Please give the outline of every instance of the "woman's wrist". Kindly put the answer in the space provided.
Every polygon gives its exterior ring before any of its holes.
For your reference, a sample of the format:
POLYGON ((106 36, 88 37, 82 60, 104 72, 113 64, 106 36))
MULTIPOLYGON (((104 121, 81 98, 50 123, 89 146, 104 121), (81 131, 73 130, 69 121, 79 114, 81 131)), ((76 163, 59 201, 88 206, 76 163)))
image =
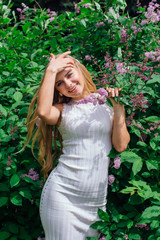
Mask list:
POLYGON ((55 74, 56 75, 57 74, 57 70, 52 68, 48 66, 46 69, 46 73, 55 74))

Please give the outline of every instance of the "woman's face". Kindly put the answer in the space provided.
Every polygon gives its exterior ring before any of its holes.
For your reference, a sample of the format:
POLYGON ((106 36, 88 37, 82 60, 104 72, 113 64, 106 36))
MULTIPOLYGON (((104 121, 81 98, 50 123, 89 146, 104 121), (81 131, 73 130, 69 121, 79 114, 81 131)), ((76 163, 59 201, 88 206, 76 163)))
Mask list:
POLYGON ((83 78, 79 72, 77 68, 73 67, 74 68, 69 67, 67 68, 57 74, 56 79, 55 88, 62 94, 67 97, 74 98, 72 99, 79 100, 83 98, 88 95, 89 95, 87 91, 85 90, 85 86, 83 78))

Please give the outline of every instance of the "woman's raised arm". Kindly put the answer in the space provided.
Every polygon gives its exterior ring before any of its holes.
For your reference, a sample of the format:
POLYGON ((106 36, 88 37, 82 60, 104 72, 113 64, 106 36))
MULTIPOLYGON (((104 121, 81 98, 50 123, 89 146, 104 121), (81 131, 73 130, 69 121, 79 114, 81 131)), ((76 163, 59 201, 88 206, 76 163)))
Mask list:
POLYGON ((45 120, 47 124, 55 125, 59 119, 61 108, 60 104, 52 105, 53 104, 54 92, 55 86, 56 76, 58 72, 63 71, 64 68, 71 66, 71 59, 66 57, 66 56, 71 53, 69 51, 62 54, 56 58, 52 53, 51 56, 51 60, 46 70, 42 84, 39 91, 37 106, 37 112, 40 117, 41 118, 45 120))

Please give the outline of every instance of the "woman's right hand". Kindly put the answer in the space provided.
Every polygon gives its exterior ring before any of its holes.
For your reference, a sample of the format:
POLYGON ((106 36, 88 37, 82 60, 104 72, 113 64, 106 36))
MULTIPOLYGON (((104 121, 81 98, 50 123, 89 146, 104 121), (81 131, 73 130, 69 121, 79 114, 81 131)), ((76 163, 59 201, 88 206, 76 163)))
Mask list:
POLYGON ((74 63, 72 59, 70 58, 65 57, 71 53, 70 51, 67 51, 56 58, 54 55, 54 54, 51 53, 51 58, 50 63, 49 63, 47 68, 46 71, 50 71, 50 72, 54 73, 58 74, 57 73, 62 71, 66 68, 69 67, 73 67, 74 63))

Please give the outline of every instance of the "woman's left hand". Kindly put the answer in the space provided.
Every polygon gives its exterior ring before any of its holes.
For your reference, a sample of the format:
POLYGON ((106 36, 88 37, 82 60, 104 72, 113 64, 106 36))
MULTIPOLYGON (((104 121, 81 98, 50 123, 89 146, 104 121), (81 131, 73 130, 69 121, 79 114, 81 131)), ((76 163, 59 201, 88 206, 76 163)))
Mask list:
POLYGON ((121 88, 113 88, 107 87, 106 90, 108 93, 108 97, 111 101, 113 105, 114 110, 119 109, 120 111, 120 109, 124 110, 124 105, 116 102, 114 99, 114 97, 118 97, 119 95, 120 90, 121 92, 121 88))

